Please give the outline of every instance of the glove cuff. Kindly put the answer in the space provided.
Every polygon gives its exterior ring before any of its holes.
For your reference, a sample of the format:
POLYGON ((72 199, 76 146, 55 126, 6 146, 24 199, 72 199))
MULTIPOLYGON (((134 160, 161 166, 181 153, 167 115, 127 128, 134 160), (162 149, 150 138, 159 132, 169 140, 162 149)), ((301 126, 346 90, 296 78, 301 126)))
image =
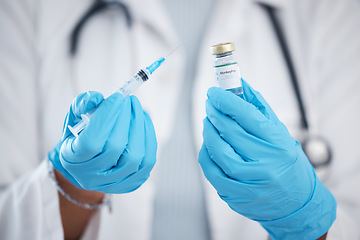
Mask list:
POLYGON ((53 150, 48 153, 48 158, 49 160, 52 164, 54 168, 58 171, 69 181, 74 185, 77 187, 82 188, 79 184, 69 173, 62 165, 60 161, 59 154, 60 149, 62 144, 61 140, 54 148, 53 150))
POLYGON ((271 239, 318 239, 327 232, 335 220, 336 216, 336 201, 334 197, 327 188, 323 185, 314 172, 315 178, 315 185, 313 194, 311 198, 302 208, 287 216, 276 220, 260 221, 258 222, 269 232, 271 239))

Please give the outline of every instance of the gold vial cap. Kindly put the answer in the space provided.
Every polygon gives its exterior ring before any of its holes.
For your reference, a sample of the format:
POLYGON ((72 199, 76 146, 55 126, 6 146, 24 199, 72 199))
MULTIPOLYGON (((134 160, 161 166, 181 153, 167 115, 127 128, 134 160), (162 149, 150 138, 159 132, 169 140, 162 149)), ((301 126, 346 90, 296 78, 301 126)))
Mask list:
POLYGON ((223 43, 211 46, 210 49, 212 55, 216 55, 225 53, 234 51, 235 50, 235 46, 234 43, 230 42, 228 43, 223 43))

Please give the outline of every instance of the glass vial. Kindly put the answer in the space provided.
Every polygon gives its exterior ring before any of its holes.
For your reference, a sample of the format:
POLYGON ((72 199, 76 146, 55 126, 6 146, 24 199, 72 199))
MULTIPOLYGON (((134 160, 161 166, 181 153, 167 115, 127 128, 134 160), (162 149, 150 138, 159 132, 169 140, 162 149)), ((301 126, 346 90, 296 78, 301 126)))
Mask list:
POLYGON ((236 61, 233 55, 233 51, 236 49, 234 43, 221 43, 223 44, 218 44, 210 47, 211 54, 215 56, 214 65, 213 64, 216 79, 218 86, 237 95, 241 96, 243 95, 243 91, 240 71, 236 61))

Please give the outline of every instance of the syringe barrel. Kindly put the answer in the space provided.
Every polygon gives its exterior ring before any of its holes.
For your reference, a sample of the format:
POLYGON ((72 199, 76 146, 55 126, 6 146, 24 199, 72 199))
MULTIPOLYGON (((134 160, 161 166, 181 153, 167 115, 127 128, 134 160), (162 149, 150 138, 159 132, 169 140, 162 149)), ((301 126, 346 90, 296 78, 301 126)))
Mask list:
POLYGON ((119 88, 114 91, 117 92, 121 93, 124 97, 128 95, 140 86, 141 86, 143 82, 147 81, 149 77, 149 72, 148 74, 146 70, 141 69, 138 73, 133 76, 128 80, 119 88))
MULTIPOLYGON (((124 97, 128 95, 140 86, 142 85, 142 83, 148 80, 150 74, 148 70, 144 69, 141 69, 140 71, 128 80, 119 88, 114 91, 117 92, 121 93, 124 97)), ((88 113, 82 115, 82 120, 81 120, 74 126, 73 127, 69 126, 68 127, 75 137, 77 137, 80 132, 87 126, 91 117, 95 111, 97 109, 93 109, 88 113)))

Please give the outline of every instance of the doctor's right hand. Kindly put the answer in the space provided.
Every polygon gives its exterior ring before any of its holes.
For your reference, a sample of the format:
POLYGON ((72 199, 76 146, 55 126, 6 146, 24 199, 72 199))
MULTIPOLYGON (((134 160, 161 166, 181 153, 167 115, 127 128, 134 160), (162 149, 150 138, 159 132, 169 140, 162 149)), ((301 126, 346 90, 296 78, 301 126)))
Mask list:
POLYGON ((72 104, 68 113, 64 124, 62 141, 49 154, 49 158, 55 168, 59 171, 72 183, 76 186, 88 190, 93 190, 105 193, 125 193, 133 191, 140 187, 148 178, 156 160, 157 143, 154 128, 151 120, 148 114, 143 110, 139 101, 135 96, 124 97, 119 93, 114 93, 106 99, 99 92, 87 92, 78 95, 72 104), (95 108, 97 108, 90 121, 87 127, 75 138, 69 130, 68 125, 73 126, 81 120, 81 115, 95 108))

